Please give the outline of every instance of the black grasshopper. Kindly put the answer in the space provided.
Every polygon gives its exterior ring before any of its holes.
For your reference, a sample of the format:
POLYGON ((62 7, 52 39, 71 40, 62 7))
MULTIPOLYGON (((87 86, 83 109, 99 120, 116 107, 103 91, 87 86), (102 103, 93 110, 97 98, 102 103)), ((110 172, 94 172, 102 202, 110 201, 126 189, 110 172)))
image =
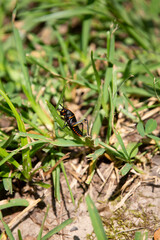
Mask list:
POLYGON ((86 122, 87 126, 87 135, 89 135, 88 119, 87 121, 87 119, 83 119, 82 121, 77 121, 77 120, 73 112, 68 109, 64 108, 61 104, 59 105, 63 108, 62 109, 58 109, 59 111, 61 116, 63 116, 63 120, 64 118, 66 125, 65 123, 64 127, 69 126, 72 131, 77 135, 81 137, 84 136, 83 133, 83 122, 84 120, 86 122), (81 125, 82 126, 82 130, 81 131, 78 125, 81 125))

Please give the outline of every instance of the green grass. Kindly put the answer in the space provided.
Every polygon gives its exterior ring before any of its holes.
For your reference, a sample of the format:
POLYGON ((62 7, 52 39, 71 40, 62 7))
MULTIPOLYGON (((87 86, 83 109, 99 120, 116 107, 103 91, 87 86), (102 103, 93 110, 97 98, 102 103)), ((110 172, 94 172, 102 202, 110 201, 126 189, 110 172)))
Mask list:
MULTIPOLYGON (((39 168, 33 170, 33 159, 40 150, 46 153, 46 158, 41 163, 40 168, 46 171, 55 165, 65 154, 66 149, 69 153, 71 148, 84 147, 84 149, 90 149, 90 153, 83 152, 90 161, 88 177, 86 183, 90 184, 95 173, 99 157, 106 153, 114 160, 114 164, 118 166, 119 172, 122 176, 127 175, 132 168, 139 173, 143 172, 141 168, 136 166, 141 163, 140 157, 143 153, 139 151, 139 147, 143 148, 143 143, 132 142, 126 145, 120 131, 117 131, 116 125, 120 112, 129 121, 136 124, 138 132, 142 137, 155 140, 154 149, 156 153, 160 148, 160 138, 152 133, 157 127, 155 119, 151 119, 144 123, 139 111, 154 109, 160 106, 159 102, 160 96, 160 83, 157 70, 160 66, 159 27, 159 10, 160 4, 158 0, 144 1, 107 1, 102 0, 74 1, 33 1, 27 0, 19 1, 16 6, 14 0, 0 2, 0 117, 12 118, 11 130, 0 129, 0 185, 0 189, 4 189, 13 194, 13 181, 27 182, 49 188, 50 184, 34 179, 39 168), (65 106, 72 110, 72 103, 76 104, 82 114, 89 119, 90 136, 78 137, 67 127, 63 129, 64 123, 57 109, 59 103, 63 104, 63 98, 65 106), (155 103, 150 107, 148 103, 151 97, 155 99, 155 103), (114 144, 109 144, 114 133, 116 140, 114 144), (133 105, 136 101, 142 104, 139 108, 133 105), (51 97, 54 99, 55 105, 50 104, 51 97)), ((64 175, 73 204, 75 200, 71 191, 63 160, 52 173, 55 197, 59 202, 61 198, 60 182, 61 170, 64 175)))

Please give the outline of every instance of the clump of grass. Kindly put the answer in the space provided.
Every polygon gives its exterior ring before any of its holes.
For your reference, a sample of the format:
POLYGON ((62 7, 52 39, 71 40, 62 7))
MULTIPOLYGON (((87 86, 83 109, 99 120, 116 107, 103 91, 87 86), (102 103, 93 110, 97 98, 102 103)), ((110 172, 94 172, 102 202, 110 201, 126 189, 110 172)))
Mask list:
POLYGON ((126 2, 122 5, 116 1, 90 1, 86 2, 80 1, 68 3, 64 1, 60 4, 56 0, 53 3, 38 1, 30 5, 31 1, 24 1, 18 3, 14 11, 5 1, 0 7, 1 13, 0 23, 1 27, 0 62, 1 69, 0 76, 0 106, 1 116, 11 117, 14 123, 11 129, 0 129, 0 175, 2 179, 0 187, 13 194, 13 178, 27 183, 49 188, 51 185, 35 178, 40 168, 45 172, 52 170, 52 177, 54 188, 54 194, 57 200, 61 201, 60 180, 60 172, 63 172, 73 204, 74 198, 69 183, 64 163, 66 148, 69 153, 72 148, 83 147, 86 158, 90 160, 89 169, 85 184, 90 185, 96 171, 97 162, 101 156, 108 156, 112 160, 122 176, 128 175, 132 169, 139 173, 143 173, 141 158, 146 153, 139 150, 145 148, 142 142, 126 142, 118 125, 122 114, 126 123, 131 122, 137 125, 137 129, 142 138, 148 138, 154 140, 154 154, 159 150, 159 137, 154 134, 157 126, 155 119, 149 119, 145 124, 141 111, 147 112, 151 109, 158 111, 159 107, 159 101, 160 85, 157 79, 157 69, 159 65, 158 53, 159 51, 158 38, 154 31, 154 25, 158 24, 158 12, 152 1, 146 5, 146 1, 136 2, 126 2), (90 136, 80 138, 67 127, 63 128, 65 123, 61 118, 56 108, 64 100, 70 110, 72 110, 72 101, 76 104, 79 112, 83 112, 89 121, 90 131, 90 136), (42 163, 36 169, 32 160, 38 151, 45 153, 46 160, 36 159, 42 163), (53 96, 55 106, 49 102, 53 96), (147 18, 152 19, 151 27, 147 18), (138 100, 140 107, 135 106, 138 100), (9 22, 4 26, 2 22, 9 22), (129 11, 130 7, 134 11, 129 11), (140 14, 139 9, 143 10, 140 14))

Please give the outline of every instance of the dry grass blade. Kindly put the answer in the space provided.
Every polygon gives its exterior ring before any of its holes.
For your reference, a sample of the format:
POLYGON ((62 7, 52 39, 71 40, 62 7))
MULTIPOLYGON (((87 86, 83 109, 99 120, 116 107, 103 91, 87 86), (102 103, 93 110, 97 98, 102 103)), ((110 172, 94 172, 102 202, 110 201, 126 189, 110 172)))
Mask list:
MULTIPOLYGON (((39 198, 35 200, 31 199, 27 199, 28 203, 29 201, 29 206, 27 207, 14 218, 13 218, 9 224, 8 223, 9 228, 12 228, 19 222, 28 214, 30 210, 34 208, 39 202, 43 200, 43 196, 42 198, 39 198)), ((47 190, 46 189, 45 197, 49 195, 51 193, 47 190)))
POLYGON ((54 171, 56 167, 60 164, 60 162, 68 158, 70 154, 71 153, 67 153, 67 154, 57 161, 55 165, 48 170, 48 171, 44 173, 44 176, 46 176, 52 173, 52 171, 54 171))
POLYGON ((160 112, 160 107, 158 107, 149 111, 145 114, 143 116, 141 119, 144 120, 151 118, 153 115, 159 112, 160 112))
POLYGON ((127 199, 130 197, 141 184, 141 181, 137 182, 139 183, 134 184, 132 188, 130 190, 122 199, 116 206, 114 209, 114 211, 115 211, 122 207, 127 199))
POLYGON ((102 190, 110 176, 114 168, 114 163, 111 163, 107 169, 107 173, 106 171, 107 176, 104 182, 101 186, 100 189, 102 190))

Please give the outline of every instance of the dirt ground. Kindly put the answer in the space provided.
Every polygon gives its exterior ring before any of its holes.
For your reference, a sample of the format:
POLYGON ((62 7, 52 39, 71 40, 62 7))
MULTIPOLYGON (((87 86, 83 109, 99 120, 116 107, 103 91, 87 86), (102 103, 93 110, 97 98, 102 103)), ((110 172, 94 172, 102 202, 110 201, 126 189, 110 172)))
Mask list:
MULTIPOLYGON (((139 173, 132 169, 126 176, 120 177, 117 168, 111 160, 109 160, 105 154, 98 159, 96 171, 89 186, 86 182, 88 175, 89 160, 85 158, 84 152, 84 148, 75 148, 67 149, 71 154, 69 158, 64 161, 64 164, 69 182, 75 201, 75 206, 72 202, 63 173, 61 173, 60 183, 61 185, 61 202, 56 202, 54 195, 54 188, 46 189, 39 187, 35 188, 26 185, 22 186, 14 183, 14 192, 13 196, 9 196, 4 192, 1 191, 0 198, 0 205, 3 199, 22 198, 29 200, 29 207, 25 212, 24 208, 10 208, 6 211, 2 211, 5 221, 11 228, 16 240, 18 239, 17 230, 20 229, 22 234, 23 240, 34 240, 38 235, 48 204, 50 208, 44 226, 43 235, 69 218, 74 218, 73 223, 69 225, 61 231, 50 238, 52 240, 60 240, 65 239, 72 240, 95 239, 91 222, 87 209, 85 198, 88 193, 92 198, 102 218, 107 235, 109 239, 118 240, 133 240, 137 230, 143 232, 148 231, 148 239, 152 240, 155 231, 160 228, 160 155, 154 155, 154 147, 146 144, 146 148, 140 150, 146 152, 145 160, 141 159, 141 164, 136 166, 143 169, 143 173, 139 173)), ((126 135, 123 139, 127 142, 137 142, 141 141, 140 136, 135 131, 135 126, 132 133, 129 127, 129 124, 127 124, 130 134, 127 133, 128 130, 124 131, 126 135)), ((45 177, 44 182, 52 185, 51 174, 45 177)), ((160 118, 158 114, 156 119, 158 124, 157 131, 160 132, 160 118)), ((0 223, 0 229, 3 231, 2 223, 0 223)), ((120 125, 120 129, 125 129, 125 127, 120 125)), ((43 174, 39 174, 43 180, 43 174)))
MULTIPOLYGON (((36 239, 43 219, 46 211, 46 207, 49 203, 50 207, 44 228, 44 234, 61 223, 65 220, 71 217, 75 218, 74 222, 66 227, 62 231, 50 238, 56 240, 65 239, 72 240, 95 239, 91 222, 87 209, 85 201, 86 194, 89 193, 96 205, 103 220, 109 239, 134 239, 134 235, 136 231, 141 231, 148 230, 149 234, 149 239, 153 239, 153 235, 156 229, 160 228, 160 218, 159 214, 160 210, 160 180, 160 156, 155 156, 152 160, 152 165, 148 174, 144 176, 138 175, 131 174, 126 178, 120 180, 118 185, 115 171, 112 171, 113 167, 112 163, 106 163, 103 161, 99 164, 98 169, 89 188, 80 182, 71 174, 69 179, 75 199, 75 207, 72 203, 63 174, 61 178, 62 199, 60 203, 55 200, 53 194, 53 188, 47 190, 39 188, 31 199, 31 194, 26 193, 21 196, 17 192, 14 198, 18 198, 22 197, 28 199, 33 207, 22 216, 18 217, 12 226, 12 231, 16 240, 18 239, 17 230, 20 229, 24 240, 36 239), (128 185, 117 201, 116 195, 118 194, 118 187, 121 181, 124 187, 124 181, 128 185), (100 171, 104 178, 108 176, 108 171, 110 171, 110 176, 105 185, 100 176, 100 171), (34 206, 35 198, 44 199, 34 206)), ((5 214, 4 220, 8 223, 14 220, 23 209, 15 209, 15 213, 13 210, 5 214)), ((75 160, 71 161, 66 161, 65 166, 68 173, 73 171, 73 166, 75 167, 77 164, 75 160)), ((77 169, 77 176, 82 171, 82 169, 77 169)), ((46 179, 49 183, 50 178, 46 179)))

